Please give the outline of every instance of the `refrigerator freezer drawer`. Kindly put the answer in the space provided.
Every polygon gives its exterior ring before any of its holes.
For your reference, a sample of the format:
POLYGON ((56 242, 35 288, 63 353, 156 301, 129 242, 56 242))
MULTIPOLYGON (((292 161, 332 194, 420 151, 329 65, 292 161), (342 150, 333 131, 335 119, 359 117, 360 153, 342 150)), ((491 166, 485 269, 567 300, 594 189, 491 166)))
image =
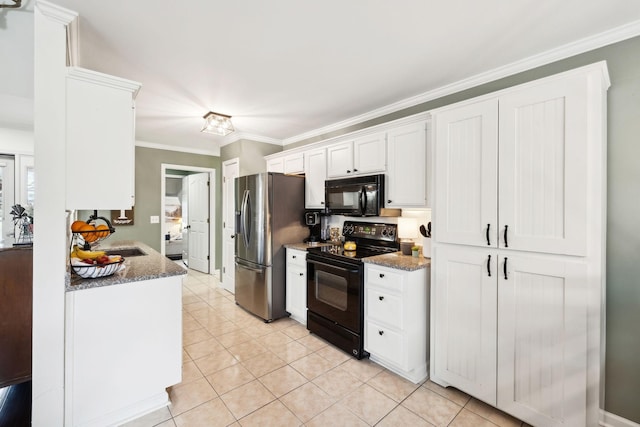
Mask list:
POLYGON ((236 303, 243 308, 253 314, 267 321, 273 320, 280 316, 274 315, 274 305, 272 287, 272 267, 263 266, 236 259, 235 266, 235 295, 236 303))

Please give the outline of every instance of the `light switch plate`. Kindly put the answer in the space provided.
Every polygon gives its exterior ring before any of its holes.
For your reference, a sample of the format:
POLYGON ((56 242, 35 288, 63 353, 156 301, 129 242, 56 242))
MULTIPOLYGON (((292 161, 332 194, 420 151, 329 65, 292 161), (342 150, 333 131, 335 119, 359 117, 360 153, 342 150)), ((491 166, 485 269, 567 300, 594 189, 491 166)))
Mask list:
POLYGON ((155 224, 159 223, 159 216, 150 216, 150 222, 151 224, 155 224))

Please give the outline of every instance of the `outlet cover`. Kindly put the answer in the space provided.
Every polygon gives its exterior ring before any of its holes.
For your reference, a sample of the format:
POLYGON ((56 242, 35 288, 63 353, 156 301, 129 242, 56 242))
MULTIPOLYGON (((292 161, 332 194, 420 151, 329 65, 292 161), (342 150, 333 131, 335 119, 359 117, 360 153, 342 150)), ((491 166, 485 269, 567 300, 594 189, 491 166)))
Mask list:
POLYGON ((153 224, 158 224, 159 222, 159 216, 150 216, 150 223, 153 224))

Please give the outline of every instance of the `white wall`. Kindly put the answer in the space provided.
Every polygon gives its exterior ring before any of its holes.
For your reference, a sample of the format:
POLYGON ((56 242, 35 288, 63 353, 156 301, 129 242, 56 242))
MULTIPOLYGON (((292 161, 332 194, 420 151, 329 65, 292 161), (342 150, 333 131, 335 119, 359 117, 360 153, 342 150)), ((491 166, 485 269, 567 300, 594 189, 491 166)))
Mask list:
POLYGON ((32 155, 34 151, 34 135, 33 131, 21 130, 0 127, 0 153, 5 154, 28 154, 32 155))

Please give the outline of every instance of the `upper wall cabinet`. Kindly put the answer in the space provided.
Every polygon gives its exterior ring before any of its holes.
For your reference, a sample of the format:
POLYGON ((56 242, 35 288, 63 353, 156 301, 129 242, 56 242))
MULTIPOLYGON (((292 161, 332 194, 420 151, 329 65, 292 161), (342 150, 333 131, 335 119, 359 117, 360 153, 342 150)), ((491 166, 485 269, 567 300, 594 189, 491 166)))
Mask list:
POLYGON ((140 87, 138 83, 80 68, 73 67, 68 69, 66 81, 66 205, 67 209, 104 210, 130 209, 134 205, 135 161, 135 118, 134 99, 140 87))
POLYGON ((305 205, 306 209, 325 208, 325 196, 324 191, 326 176, 326 148, 317 148, 309 151, 305 153, 305 205))
POLYGON ((360 137, 353 140, 337 144, 327 147, 327 178, 333 178, 366 174, 378 172, 384 172, 386 168, 386 134, 382 132, 360 137))
POLYGON ((279 157, 272 158, 267 161, 267 172, 276 172, 288 174, 300 174, 304 173, 304 154, 301 152, 279 157))
POLYGON ((386 207, 393 208, 411 207, 420 208, 427 206, 427 181, 428 173, 426 120, 390 130, 387 134, 387 165, 386 188, 386 207))

